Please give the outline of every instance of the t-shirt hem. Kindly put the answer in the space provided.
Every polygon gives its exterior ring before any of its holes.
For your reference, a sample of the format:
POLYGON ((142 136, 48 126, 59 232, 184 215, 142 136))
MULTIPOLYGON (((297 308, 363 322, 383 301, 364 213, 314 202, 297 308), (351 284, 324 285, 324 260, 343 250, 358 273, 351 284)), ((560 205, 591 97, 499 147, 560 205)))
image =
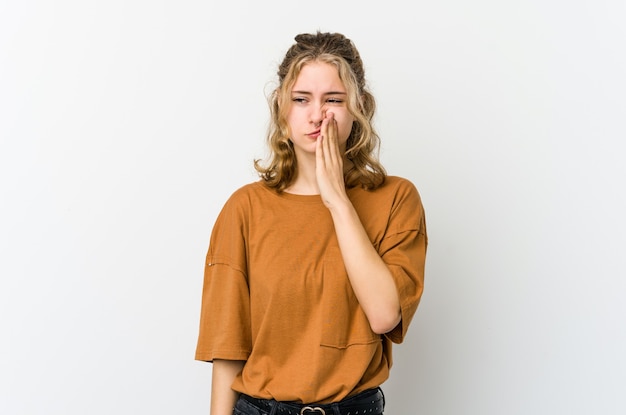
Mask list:
POLYGON ((212 362, 217 359, 228 360, 247 360, 251 352, 247 351, 239 350, 241 351, 223 351, 201 352, 197 352, 195 355, 195 360, 208 362, 212 362))
POLYGON ((413 301, 408 301, 401 306, 401 314, 402 316, 401 320, 396 327, 387 333, 384 334, 388 339, 397 344, 401 344, 404 340, 408 331, 408 327, 417 308, 418 300, 417 304, 413 301))

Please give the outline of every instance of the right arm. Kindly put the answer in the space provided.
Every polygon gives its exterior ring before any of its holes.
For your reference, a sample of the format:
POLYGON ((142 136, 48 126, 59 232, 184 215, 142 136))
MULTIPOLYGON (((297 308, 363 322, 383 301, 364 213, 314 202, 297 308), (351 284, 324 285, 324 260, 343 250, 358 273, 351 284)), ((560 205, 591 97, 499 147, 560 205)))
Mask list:
POLYGON ((216 359, 213 361, 212 374, 211 399, 210 410, 210 415, 232 415, 235 404, 238 398, 238 393, 230 388, 236 376, 240 373, 246 361, 234 360, 226 360, 216 359))

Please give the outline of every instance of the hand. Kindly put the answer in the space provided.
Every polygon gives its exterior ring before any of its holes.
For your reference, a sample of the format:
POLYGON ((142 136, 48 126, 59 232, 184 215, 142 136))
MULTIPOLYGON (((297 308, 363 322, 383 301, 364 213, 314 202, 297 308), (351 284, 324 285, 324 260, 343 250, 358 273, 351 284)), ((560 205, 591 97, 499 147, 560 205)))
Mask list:
POLYGON ((331 209, 348 200, 345 188, 345 184, 343 166, 343 156, 339 148, 337 123, 332 112, 328 112, 322 122, 321 131, 316 144, 316 175, 321 197, 327 208, 331 209))

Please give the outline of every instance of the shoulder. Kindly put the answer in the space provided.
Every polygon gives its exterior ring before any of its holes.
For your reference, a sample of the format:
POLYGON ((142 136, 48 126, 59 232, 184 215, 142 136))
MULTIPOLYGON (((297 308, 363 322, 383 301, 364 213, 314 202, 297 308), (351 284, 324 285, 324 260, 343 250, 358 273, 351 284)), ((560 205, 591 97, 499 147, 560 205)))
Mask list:
POLYGON ((226 205, 247 205, 261 199, 265 199, 272 196, 270 195, 275 192, 266 186, 262 181, 258 181, 246 184, 245 184, 234 191, 227 200, 226 205))
POLYGON ((408 179, 396 176, 389 176, 383 187, 387 186, 388 198, 390 199, 389 222, 389 231, 394 232, 402 232, 408 230, 414 230, 422 234, 426 233, 424 206, 419 192, 415 185, 408 179))
POLYGON ((228 196, 221 209, 217 220, 233 220, 237 218, 241 219, 247 217, 253 206, 258 204, 259 195, 268 191, 263 189, 265 186, 259 182, 255 182, 246 184, 238 188, 228 196))
POLYGON ((267 200, 271 200, 273 191, 259 181, 246 184, 238 188, 232 192, 223 205, 217 217, 215 224, 214 229, 228 228, 246 226, 250 221, 253 213, 260 207, 267 207, 267 200))
POLYGON ((421 204, 421 198, 418 190, 414 184, 408 179, 397 176, 387 176, 383 184, 373 191, 369 191, 373 197, 387 199, 389 200, 394 204, 402 200, 409 199, 421 204))
POLYGON ((398 176, 387 176, 381 188, 386 188, 390 191, 397 192, 406 192, 419 193, 415 185, 409 180, 405 178, 398 176))
POLYGON ((387 176, 385 182, 375 190, 355 189, 349 195, 363 223, 373 240, 382 239, 386 235, 392 235, 411 230, 420 230, 424 221, 424 210, 419 192, 414 184, 406 178, 395 176, 387 176))
POLYGON ((422 211, 423 209, 421 197, 417 187, 409 180, 405 178, 397 176, 388 176, 386 181, 383 185, 383 187, 387 187, 387 191, 392 200, 393 210, 400 209, 404 210, 409 209, 415 211, 422 211))
POLYGON ((404 208, 413 207, 421 210, 422 206, 421 197, 415 185, 409 180, 405 178, 397 176, 387 176, 383 184, 373 190, 367 190, 363 188, 353 188, 349 191, 349 195, 355 205, 357 205, 364 210, 375 210, 379 212, 386 211, 392 212, 399 208, 404 208))

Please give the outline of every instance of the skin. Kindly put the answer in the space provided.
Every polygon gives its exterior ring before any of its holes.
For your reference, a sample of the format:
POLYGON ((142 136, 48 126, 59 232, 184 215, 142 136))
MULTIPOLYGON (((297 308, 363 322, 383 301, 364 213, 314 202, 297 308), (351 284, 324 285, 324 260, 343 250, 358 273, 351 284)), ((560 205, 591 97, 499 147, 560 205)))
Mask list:
MULTIPOLYGON (((373 332, 380 334, 387 333, 397 326, 401 319, 399 299, 391 273, 374 248, 346 192, 344 180, 344 167, 350 162, 344 157, 346 145, 354 120, 346 105, 346 90, 334 66, 320 62, 311 62, 303 67, 292 89, 290 108, 287 119, 298 164, 297 177, 286 192, 297 194, 320 195, 332 218, 348 277, 357 298, 367 317, 373 332)), ((211 415, 231 415, 238 396, 230 387, 245 363, 241 361, 215 360, 213 364, 211 415)))
POLYGON ((230 388, 236 376, 240 373, 246 361, 222 360, 213 360, 212 376, 210 414, 215 415, 232 415, 233 409, 238 398, 238 393, 230 388))

